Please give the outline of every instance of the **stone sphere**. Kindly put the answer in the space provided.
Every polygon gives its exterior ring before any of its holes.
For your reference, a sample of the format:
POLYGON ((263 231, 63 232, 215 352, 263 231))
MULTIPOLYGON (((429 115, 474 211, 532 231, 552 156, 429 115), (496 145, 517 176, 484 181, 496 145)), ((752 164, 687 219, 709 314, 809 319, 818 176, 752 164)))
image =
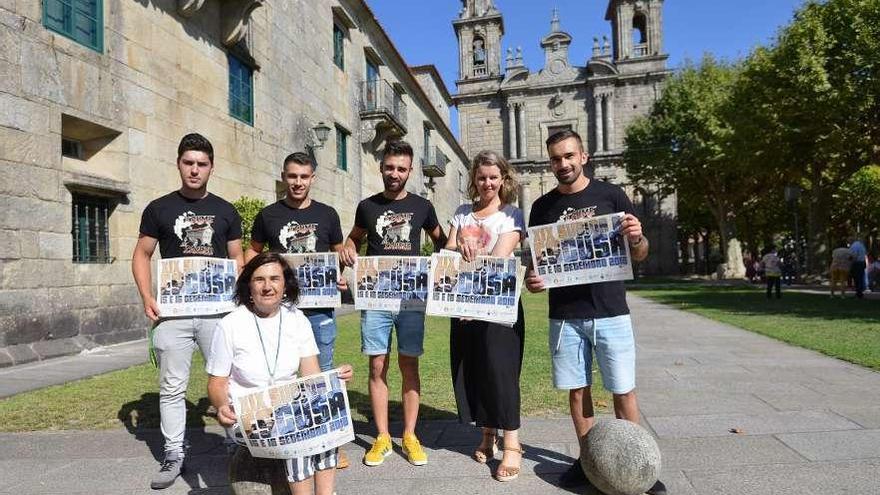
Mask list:
POLYGON ((594 486, 607 495, 640 495, 653 486, 659 478, 661 467, 661 459, 659 447, 650 433, 640 426, 629 421, 618 419, 598 420, 581 443, 581 465, 587 477, 594 486))

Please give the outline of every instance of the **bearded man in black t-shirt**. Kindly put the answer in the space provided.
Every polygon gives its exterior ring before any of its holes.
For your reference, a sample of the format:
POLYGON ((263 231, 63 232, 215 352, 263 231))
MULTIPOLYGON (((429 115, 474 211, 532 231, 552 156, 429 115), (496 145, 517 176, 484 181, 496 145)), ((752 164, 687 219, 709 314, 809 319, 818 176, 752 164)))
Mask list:
MULTIPOLYGON (((638 423, 639 413, 635 390, 635 346, 631 321, 623 281, 616 281, 549 289, 550 340, 554 386, 569 390, 570 412, 578 439, 582 439, 595 422, 591 393, 592 355, 595 351, 605 388, 612 392, 616 417, 638 423)), ((550 136, 546 142, 551 169, 558 180, 558 186, 532 203, 529 227, 619 212, 626 213, 620 225, 620 234, 630 244, 632 260, 641 261, 648 256, 648 241, 643 235, 640 220, 634 216, 632 203, 621 188, 606 182, 592 180, 583 173, 588 158, 579 135, 568 129, 550 136)), ((577 459, 559 481, 563 487, 573 487, 588 483, 577 459)), ((530 267, 526 281, 527 289, 534 293, 544 291, 542 278, 530 267)), ((667 494, 664 484, 659 481, 647 492, 652 495, 667 494)))
MULTIPOLYGON (((340 254, 345 265, 353 266, 361 243, 367 240, 367 256, 389 255, 419 256, 421 233, 423 229, 433 241, 436 250, 445 244, 446 240, 432 204, 425 199, 406 191, 405 186, 412 170, 413 150, 407 142, 393 140, 384 148, 381 169, 384 191, 361 201, 356 210, 355 223, 340 254)), ((391 452, 392 447, 388 427, 388 393, 387 374, 391 342, 392 326, 397 330, 399 363, 403 384, 403 402, 404 419, 403 450, 412 465, 425 465, 428 459, 415 435, 420 393, 418 358, 423 352, 424 324, 425 313, 412 311, 361 311, 362 352, 369 356, 370 371, 369 386, 372 410, 378 433, 375 443, 364 457, 364 464, 378 467, 391 452)))
MULTIPOLYGON (((254 219, 250 245, 245 254, 246 262, 261 253, 268 244, 269 251, 285 253, 340 252, 343 247, 343 237, 339 216, 335 208, 310 198, 310 188, 316 177, 315 163, 307 153, 297 152, 286 156, 282 169, 282 181, 286 187, 285 197, 261 210, 254 219)), ((333 369, 333 358, 337 329, 334 310, 330 308, 303 309, 310 322, 319 351, 319 363, 322 371, 333 369)), ((337 460, 337 468, 347 468, 350 462, 341 450, 337 460)), ((347 282, 339 276, 337 285, 341 291, 347 289, 347 282)), ((298 280, 301 285, 307 287, 308 280, 298 280)))
POLYGON ((241 218, 231 204, 207 191, 208 181, 214 168, 212 144, 200 134, 188 134, 182 138, 178 148, 177 168, 182 182, 180 189, 152 201, 143 212, 138 240, 132 256, 132 272, 143 303, 145 314, 155 324, 151 336, 159 363, 159 404, 161 428, 165 441, 165 456, 160 471, 151 482, 151 488, 158 489, 170 487, 181 472, 184 458, 184 434, 186 422, 186 409, 185 398, 194 348, 197 344, 206 359, 210 357, 210 347, 215 326, 223 315, 179 318, 163 318, 154 295, 151 277, 151 258, 158 244, 163 259, 193 256, 217 257, 235 259, 240 269, 243 262, 241 239, 241 218))

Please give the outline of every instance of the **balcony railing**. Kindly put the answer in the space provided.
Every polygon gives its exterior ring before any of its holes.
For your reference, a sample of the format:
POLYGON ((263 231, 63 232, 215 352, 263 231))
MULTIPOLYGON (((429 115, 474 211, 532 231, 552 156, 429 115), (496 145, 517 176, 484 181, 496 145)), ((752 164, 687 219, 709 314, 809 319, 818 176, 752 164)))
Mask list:
POLYGON ((431 146, 426 149, 422 159, 422 163, 423 175, 427 177, 441 177, 446 175, 446 166, 449 161, 448 157, 436 146, 431 146))
POLYGON ((633 47, 633 57, 645 57, 649 55, 648 51, 649 49, 646 43, 636 44, 633 47))
POLYGON ((486 66, 485 65, 481 65, 479 66, 475 66, 474 69, 474 76, 477 77, 484 77, 488 75, 488 70, 486 66))
POLYGON ((361 82, 360 114, 362 119, 387 117, 395 125, 400 128, 401 134, 405 134, 407 125, 407 107, 400 94, 386 80, 376 79, 361 82))

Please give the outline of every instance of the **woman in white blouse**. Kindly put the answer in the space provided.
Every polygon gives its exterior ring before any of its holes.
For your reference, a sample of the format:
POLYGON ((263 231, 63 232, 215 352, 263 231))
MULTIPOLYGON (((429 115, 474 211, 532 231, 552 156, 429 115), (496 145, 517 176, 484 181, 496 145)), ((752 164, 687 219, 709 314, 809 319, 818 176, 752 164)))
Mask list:
MULTIPOLYGON (((299 292, 294 273, 281 256, 276 253, 262 253, 245 265, 236 285, 235 299, 239 306, 220 321, 214 333, 211 348, 211 357, 206 366, 209 375, 208 396, 217 411, 217 418, 221 425, 231 429, 236 425, 236 415, 232 407, 232 397, 253 389, 294 380, 298 375, 305 376, 320 373, 317 348, 309 321, 301 311, 295 307, 299 292)), ((295 495, 311 494, 330 495, 334 490, 334 477, 337 458, 336 448, 317 455, 283 461, 291 491, 295 495)), ((352 366, 342 364, 338 370, 340 379, 349 380, 352 375, 352 366)), ((240 430, 231 433, 238 443, 244 444, 240 430)))
MULTIPOLYGON (((520 394, 519 381, 523 356, 524 334, 524 318, 520 304, 518 321, 512 326, 471 319, 451 319, 451 361, 453 382, 460 422, 473 423, 482 428, 482 441, 472 456, 477 462, 484 463, 496 454, 498 430, 503 431, 503 458, 494 475, 498 481, 509 481, 518 477, 523 453, 517 432, 520 426, 520 394)), ((517 183, 510 165, 503 157, 491 151, 483 151, 476 155, 471 166, 468 193, 473 202, 459 206, 451 222, 446 248, 459 251, 466 260, 471 260, 480 255, 510 257, 523 237, 525 228, 522 211, 513 206, 517 196, 517 183)))

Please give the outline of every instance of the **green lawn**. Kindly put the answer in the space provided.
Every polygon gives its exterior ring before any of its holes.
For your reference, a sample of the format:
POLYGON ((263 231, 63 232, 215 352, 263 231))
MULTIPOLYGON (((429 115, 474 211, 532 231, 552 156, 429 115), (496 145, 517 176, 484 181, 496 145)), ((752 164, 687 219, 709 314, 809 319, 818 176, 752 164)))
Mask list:
POLYGON ((880 302, 872 300, 860 300, 850 297, 846 299, 831 299, 829 295, 792 292, 784 292, 781 300, 767 300, 762 288, 739 287, 735 288, 698 286, 692 287, 678 287, 667 289, 641 289, 630 287, 636 294, 725 323, 874 369, 880 371, 880 302))
MULTIPOLYGON (((158 428, 157 371, 149 364, 92 378, 19 395, 0 401, 0 431, 16 431, 113 428, 123 425, 129 428, 158 428)), ((525 294, 523 298, 526 317, 526 344, 522 375, 522 413, 529 416, 567 414, 567 394, 553 389, 550 377, 550 364, 547 346, 547 309, 546 294, 537 295, 525 294)), ((424 355, 420 361, 422 385, 422 406, 420 417, 426 419, 455 419, 455 404, 451 384, 449 358, 449 319, 429 317, 427 323, 424 355)), ((349 395, 355 420, 367 420, 370 414, 367 386, 367 359, 360 352, 359 321, 358 313, 338 318, 339 334, 337 339, 336 362, 354 364, 355 377, 349 387, 349 395)), ((194 427, 213 424, 214 420, 206 415, 208 403, 205 397, 206 378, 203 359, 196 355, 187 399, 189 408, 188 425, 194 427)), ((392 390, 391 419, 401 419, 399 399, 400 379, 395 356, 389 376, 389 386, 392 390)), ((598 405, 597 412, 603 412, 611 397, 600 387, 596 387, 595 401, 598 405)), ((599 375, 594 373, 599 384, 599 375)))

